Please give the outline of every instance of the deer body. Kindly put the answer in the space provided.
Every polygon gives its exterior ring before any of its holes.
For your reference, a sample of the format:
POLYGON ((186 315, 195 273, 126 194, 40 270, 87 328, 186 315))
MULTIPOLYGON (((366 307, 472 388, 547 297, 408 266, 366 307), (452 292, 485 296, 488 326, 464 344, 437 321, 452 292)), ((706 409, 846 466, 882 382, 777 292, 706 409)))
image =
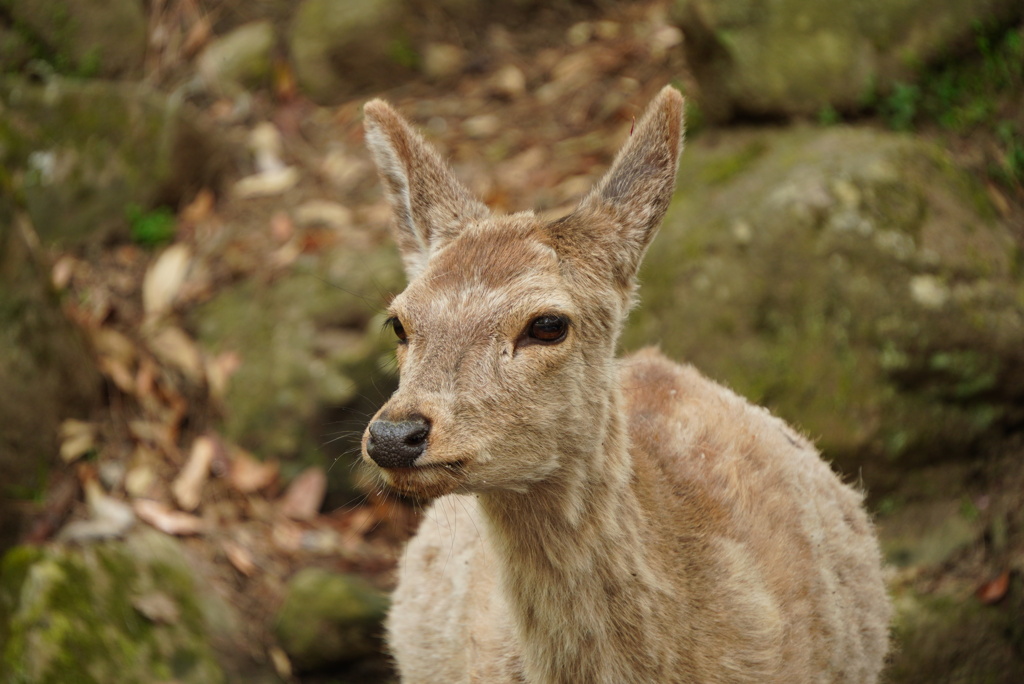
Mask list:
POLYGON ((367 104, 367 136, 396 214, 395 232, 411 283, 389 308, 399 343, 400 386, 364 435, 364 454, 390 489, 435 500, 404 556, 388 624, 388 642, 405 682, 876 682, 887 649, 889 610, 876 538, 858 493, 840 482, 805 439, 765 411, 651 349, 616 360, 616 339, 633 300, 636 269, 668 206, 682 142, 681 97, 667 87, 652 105, 606 176, 573 214, 551 223, 526 213, 494 218, 455 179, 434 151, 386 104, 367 104))

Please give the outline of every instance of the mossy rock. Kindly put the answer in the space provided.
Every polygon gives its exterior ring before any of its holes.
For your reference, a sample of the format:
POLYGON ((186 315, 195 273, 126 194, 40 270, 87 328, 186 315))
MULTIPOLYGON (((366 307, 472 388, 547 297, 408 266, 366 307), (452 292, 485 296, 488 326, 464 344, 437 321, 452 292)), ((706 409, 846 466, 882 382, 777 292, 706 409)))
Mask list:
MULTIPOLYGON (((147 23, 143 4, 137 0, 77 0, 71 3, 64 0, 0 0, 0 6, 23 41, 31 46, 35 57, 47 61, 60 73, 75 76, 133 77, 142 73, 147 39, 147 23)), ((5 59, 0 57, 0 67, 5 59)))
POLYGON ((337 573, 315 568, 307 568, 298 572, 289 582, 285 601, 276 620, 275 630, 284 650, 299 669, 308 670, 380 654, 382 645, 383 621, 388 605, 387 598, 358 576, 337 573))
POLYGON ((120 230, 127 235, 128 217, 132 207, 150 208, 162 204, 175 205, 203 186, 215 186, 227 162, 224 143, 213 134, 200 114, 179 100, 138 84, 55 79, 42 86, 17 77, 0 78, 0 184, 23 201, 43 242, 70 245, 120 230))
POLYGON ((211 625, 219 602, 199 595, 194 577, 182 559, 182 551, 173 539, 152 531, 141 531, 125 541, 110 541, 91 546, 17 547, 8 552, 0 566, 0 680, 15 683, 148 684, 157 680, 212 684, 227 681, 211 645, 211 625))
POLYGON ((0 72, 17 72, 24 68, 31 60, 34 54, 33 48, 25 36, 8 26, 0 23, 0 72))
POLYGON ((405 21, 408 9, 402 0, 374 0, 370 2, 350 2, 346 0, 304 0, 298 8, 291 25, 288 40, 289 48, 299 84, 308 95, 320 103, 330 104, 357 93, 382 89, 415 75, 407 55, 414 55, 405 21))
POLYGON ((0 473, 0 554, 21 532, 23 508, 10 504, 16 500, 37 500, 45 488, 51 467, 57 462, 59 424, 66 418, 88 419, 102 402, 102 381, 85 336, 64 314, 59 297, 50 284, 50 267, 26 216, 0 200, 0 388, 0 473))
POLYGON ((889 91, 897 81, 913 82, 926 65, 962 52, 979 26, 1008 25, 1024 16, 1024 6, 1017 0, 948 0, 939 4, 928 0, 866 0, 844 3, 827 3, 810 0, 780 0, 770 4, 741 0, 675 0, 673 13, 686 37, 687 59, 700 86, 703 109, 711 118, 726 119, 737 113, 758 116, 815 115, 827 108, 843 111, 860 108, 876 91, 889 91))
POLYGON ((244 89, 265 87, 270 84, 277 38, 272 22, 266 20, 247 23, 212 41, 198 58, 198 71, 208 84, 217 90, 229 94, 236 94, 244 89))
POLYGON ((358 95, 375 94, 420 76, 425 65, 422 53, 428 43, 440 40, 462 44, 476 40, 479 26, 492 24, 508 17, 509 3, 482 3, 475 0, 369 0, 362 2, 343 0, 303 0, 296 8, 288 29, 286 41, 299 86, 311 98, 321 104, 335 104, 358 95))
POLYGON ((938 567, 951 560, 982 538, 985 529, 977 518, 976 510, 953 498, 949 500, 922 501, 903 504, 891 515, 886 515, 879 520, 882 547, 887 563, 894 567, 938 567))
POLYGON ((894 646, 885 681, 891 684, 915 684, 919 682, 946 682, 958 684, 1017 684, 1024 673, 1024 626, 1020 619, 1024 605, 1019 577, 1013 584, 1007 597, 995 605, 984 605, 972 596, 934 595, 921 595, 908 590, 899 590, 894 597, 896 616, 893 638, 894 646))
POLYGON ((909 466, 934 459, 967 455, 979 439, 1019 420, 1024 402, 1024 294, 1018 249, 1008 228, 996 219, 983 188, 953 166, 945 152, 920 139, 863 128, 808 128, 727 132, 701 137, 684 152, 677 194, 641 273, 641 304, 624 337, 627 348, 656 342, 674 357, 688 360, 756 402, 768 406, 809 433, 841 467, 872 482, 878 471, 870 464, 909 466))
MULTIPOLYGON (((247 281, 223 290, 192 314, 201 345, 212 353, 231 351, 240 354, 242 365, 232 378, 226 399, 225 436, 264 458, 275 458, 293 464, 293 471, 306 464, 330 462, 344 452, 351 454, 368 412, 384 400, 393 382, 393 341, 381 333, 380 311, 388 293, 400 291, 402 279, 400 263, 393 247, 388 246, 365 253, 344 249, 317 258, 302 258, 291 272, 270 282, 247 281), (339 413, 357 417, 355 423, 333 424, 339 413), (339 439, 337 432, 354 431, 350 439, 339 439)), ((347 463, 330 471, 344 480, 352 470, 347 463)), ((332 483, 332 489, 351 486, 343 482, 332 483)))

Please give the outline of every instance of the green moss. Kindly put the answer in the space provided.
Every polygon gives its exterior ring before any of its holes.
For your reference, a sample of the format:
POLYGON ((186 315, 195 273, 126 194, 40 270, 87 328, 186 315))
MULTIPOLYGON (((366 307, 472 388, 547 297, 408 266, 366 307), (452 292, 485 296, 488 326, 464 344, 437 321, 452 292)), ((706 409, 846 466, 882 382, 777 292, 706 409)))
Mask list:
POLYGON ((750 143, 734 154, 727 157, 715 159, 704 167, 701 173, 701 180, 713 185, 724 184, 744 171, 765 153, 767 146, 759 140, 750 143))
POLYGON ((51 34, 50 38, 45 38, 34 28, 27 23, 16 19, 13 23, 14 30, 31 46, 34 58, 50 65, 57 73, 74 75, 74 61, 68 53, 59 47, 63 45, 67 45, 74 28, 67 7, 62 4, 50 3, 49 16, 46 17, 47 27, 51 34))
MULTIPOLYGON (((685 102, 685 112, 686 134, 687 140, 691 141, 704 130, 707 125, 707 117, 696 97, 691 96, 687 96, 685 102)), ((686 91, 684 85, 678 81, 673 81, 674 86, 685 93, 686 91)))
MULTIPOLYGON (((5 554, 0 562, 0 644, 5 645, 11 643, 12 618, 18 606, 18 598, 30 568, 43 555, 40 548, 32 546, 22 546, 13 548, 5 554)), ((3 663, 7 661, 6 654, 8 647, 4 646, 0 653, 0 675, 4 670, 3 663)))
POLYGON ((93 46, 85 53, 79 61, 75 70, 74 75, 81 78, 92 78, 97 76, 101 72, 102 60, 99 46, 93 46))
POLYGON ((283 647, 296 664, 302 667, 318 667, 328 663, 349 660, 373 653, 376 649, 382 621, 388 605, 387 599, 360 577, 330 572, 315 568, 307 568, 296 574, 289 583, 288 593, 276 622, 275 628, 283 647))
POLYGON ((992 134, 998 148, 991 163, 990 176, 1010 186, 1024 181, 1024 124, 1018 120, 1004 118, 1003 112, 1012 111, 1013 103, 1024 97, 1024 27, 997 29, 975 26, 975 55, 969 58, 951 59, 925 71, 917 83, 897 83, 888 94, 881 97, 874 95, 865 102, 866 107, 875 110, 893 130, 911 130, 933 123, 959 135, 965 135, 983 129, 992 134))
POLYGON ((971 597, 943 595, 917 595, 907 592, 896 596, 897 617, 895 622, 893 662, 888 669, 888 680, 894 684, 908 684, 920 682, 956 682, 964 684, 1016 684, 1024 667, 1024 658, 1014 637, 1020 633, 1019 617, 1022 606, 1017 587, 1013 587, 1007 600, 995 606, 985 606, 971 597))
POLYGON ((999 368, 995 360, 975 350, 945 350, 933 354, 929 360, 929 366, 936 376, 948 378, 942 390, 949 395, 951 399, 962 400, 970 399, 986 393, 997 386, 999 368))
POLYGON ((177 224, 174 212, 167 207, 157 207, 145 212, 138 204, 132 204, 127 207, 126 214, 129 221, 131 235, 134 241, 148 247, 154 247, 172 240, 176 232, 177 224))
POLYGON ((190 575, 173 561, 161 561, 158 557, 174 550, 145 534, 127 542, 105 542, 91 547, 41 550, 14 549, 4 560, 4 579, 0 589, 3 624, 7 630, 4 649, 0 657, 0 680, 40 684, 68 682, 101 683, 116 681, 132 684, 168 679, 199 684, 223 680, 208 643, 202 613, 190 575), (174 608, 174 616, 150 620, 137 605, 156 592, 174 608))
POLYGON ((1024 183, 1024 131, 1011 120, 999 121, 996 127, 997 136, 1002 145, 1001 156, 991 174, 1009 185, 1015 183, 1024 183))
POLYGON ((899 131, 906 131, 911 130, 918 116, 922 95, 920 87, 915 84, 897 82, 894 86, 892 92, 882 100, 879 107, 880 113, 891 129, 899 131))
POLYGON ((417 69, 421 62, 421 57, 407 37, 397 37, 390 42, 388 52, 389 55, 394 62, 400 66, 410 69, 417 69))
POLYGON ((820 109, 816 118, 819 124, 823 126, 831 126, 839 124, 842 120, 842 118, 838 111, 831 105, 826 105, 820 109))
MULTIPOLYGON (((34 464, 34 473, 30 474, 31 465, 26 467, 24 477, 15 482, 7 482, 0 484, 0 497, 6 497, 14 500, 41 503, 46 493, 51 463, 45 458, 38 458, 34 464)), ((10 320, 13 318, 0 313, 0 320, 10 320)))

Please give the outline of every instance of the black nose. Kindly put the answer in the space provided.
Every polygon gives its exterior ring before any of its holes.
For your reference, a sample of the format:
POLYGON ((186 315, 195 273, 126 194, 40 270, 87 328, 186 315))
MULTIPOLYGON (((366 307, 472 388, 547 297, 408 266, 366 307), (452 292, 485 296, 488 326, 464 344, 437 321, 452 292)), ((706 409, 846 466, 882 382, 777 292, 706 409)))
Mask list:
POLYGON ((427 437, 430 431, 430 425, 423 417, 412 420, 397 422, 378 420, 371 422, 369 426, 369 438, 366 446, 368 455, 380 466, 385 468, 412 467, 414 462, 425 450, 427 437))

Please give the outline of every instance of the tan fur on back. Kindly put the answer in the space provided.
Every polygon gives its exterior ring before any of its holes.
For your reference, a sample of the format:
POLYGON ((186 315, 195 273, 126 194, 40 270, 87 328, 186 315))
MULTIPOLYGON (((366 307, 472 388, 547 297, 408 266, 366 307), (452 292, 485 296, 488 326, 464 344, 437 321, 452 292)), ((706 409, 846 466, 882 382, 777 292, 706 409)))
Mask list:
POLYGON ((652 349, 616 360, 615 342, 634 297, 636 269, 667 208, 682 142, 681 97, 668 87, 656 99, 603 180, 572 215, 552 224, 527 213, 493 218, 453 177, 439 157, 390 107, 379 101, 367 105, 367 136, 396 214, 395 232, 411 281, 389 308, 403 341, 399 344, 400 386, 364 436, 364 455, 388 488, 435 501, 401 559, 387 637, 404 682, 638 682, 877 682, 887 648, 890 611, 875 534, 858 493, 838 479, 808 441, 774 416, 652 349), (559 340, 537 338, 557 319, 564 324, 559 340))

